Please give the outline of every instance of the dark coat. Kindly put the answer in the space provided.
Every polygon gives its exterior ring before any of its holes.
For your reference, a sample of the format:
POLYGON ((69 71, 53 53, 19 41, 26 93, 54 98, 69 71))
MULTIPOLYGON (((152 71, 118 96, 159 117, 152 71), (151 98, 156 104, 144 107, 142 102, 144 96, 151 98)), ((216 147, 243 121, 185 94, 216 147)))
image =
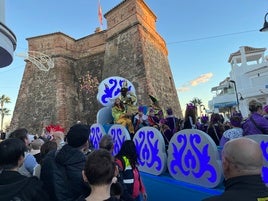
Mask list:
POLYGON ((225 184, 225 192, 222 194, 218 196, 214 196, 210 198, 205 199, 202 201, 253 201, 260 200, 257 198, 266 198, 262 200, 268 200, 268 189, 263 182, 260 175, 251 175, 249 176, 241 176, 233 178, 227 180, 225 184))
POLYGON ((42 184, 38 179, 37 177, 26 177, 15 171, 3 171, 0 175, 0 200, 3 201, 17 200, 30 201, 49 201, 49 198, 45 191, 42 188, 42 184))
POLYGON ((82 175, 82 171, 84 167, 86 159, 85 155, 78 149, 72 147, 67 144, 62 147, 57 153, 55 151, 49 152, 43 161, 42 165, 40 178, 44 183, 48 192, 50 195, 52 200, 59 201, 65 200, 66 201, 71 201, 75 200, 82 195, 87 194, 90 190, 89 186, 83 181, 82 175))

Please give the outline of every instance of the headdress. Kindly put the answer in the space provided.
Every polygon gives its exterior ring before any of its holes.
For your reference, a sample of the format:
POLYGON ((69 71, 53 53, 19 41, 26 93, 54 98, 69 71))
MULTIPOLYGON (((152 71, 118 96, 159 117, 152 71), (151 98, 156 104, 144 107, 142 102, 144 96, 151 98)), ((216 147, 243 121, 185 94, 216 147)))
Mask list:
POLYGON ((121 91, 128 91, 128 84, 126 80, 124 80, 122 84, 121 91))
POLYGON ((168 107, 166 111, 168 115, 172 115, 173 113, 172 107, 171 109, 169 106, 169 109, 168 107))
POLYGON ((201 118, 201 122, 203 123, 207 123, 209 118, 207 115, 202 115, 201 118))
POLYGON ((158 102, 157 98, 153 97, 155 96, 149 95, 150 98, 153 103, 154 103, 158 102))
POLYGON ((64 128, 63 128, 59 125, 50 125, 46 127, 45 126, 45 130, 49 133, 55 132, 58 131, 64 132, 64 128))
POLYGON ((45 133, 47 138, 49 141, 53 140, 54 136, 53 138, 53 133, 56 132, 60 132, 64 133, 64 128, 63 128, 59 125, 49 125, 45 127, 45 129, 46 133, 45 133))
POLYGON ((194 104, 190 103, 188 103, 186 107, 187 110, 192 110, 196 109, 196 106, 194 104))

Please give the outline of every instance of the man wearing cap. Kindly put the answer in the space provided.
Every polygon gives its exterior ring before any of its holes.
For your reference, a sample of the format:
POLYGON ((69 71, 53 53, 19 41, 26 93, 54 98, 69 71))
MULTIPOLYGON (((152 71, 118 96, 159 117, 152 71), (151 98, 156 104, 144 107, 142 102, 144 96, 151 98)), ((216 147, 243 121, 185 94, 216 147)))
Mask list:
POLYGON ((88 141, 89 135, 89 130, 88 126, 81 124, 77 124, 72 126, 68 132, 66 138, 67 140, 67 144, 63 146, 60 150, 48 153, 43 162, 41 170, 41 174, 40 178, 44 183, 51 197, 51 200, 74 200, 84 194, 88 194, 89 188, 83 180, 82 175, 82 171, 84 167, 86 159, 85 153, 87 153, 89 145, 88 141), (54 157, 55 161, 50 159, 54 157), (54 161, 55 165, 52 166, 54 161))

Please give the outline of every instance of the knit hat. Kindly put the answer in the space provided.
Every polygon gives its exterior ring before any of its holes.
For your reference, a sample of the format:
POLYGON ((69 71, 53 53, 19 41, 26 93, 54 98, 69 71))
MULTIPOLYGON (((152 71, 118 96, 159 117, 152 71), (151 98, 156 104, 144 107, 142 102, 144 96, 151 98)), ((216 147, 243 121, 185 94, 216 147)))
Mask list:
POLYGON ((75 148, 79 147, 83 145, 88 141, 89 135, 89 129, 86 125, 80 124, 76 124, 71 127, 66 136, 68 145, 69 145, 75 148))

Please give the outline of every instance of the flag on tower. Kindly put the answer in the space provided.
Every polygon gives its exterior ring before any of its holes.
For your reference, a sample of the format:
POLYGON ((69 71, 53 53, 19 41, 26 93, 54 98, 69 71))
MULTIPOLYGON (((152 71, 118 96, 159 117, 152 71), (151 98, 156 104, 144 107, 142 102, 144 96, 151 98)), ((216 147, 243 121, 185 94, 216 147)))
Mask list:
POLYGON ((100 0, 98 0, 98 17, 101 27, 103 25, 102 18, 102 10, 100 2, 100 0))

